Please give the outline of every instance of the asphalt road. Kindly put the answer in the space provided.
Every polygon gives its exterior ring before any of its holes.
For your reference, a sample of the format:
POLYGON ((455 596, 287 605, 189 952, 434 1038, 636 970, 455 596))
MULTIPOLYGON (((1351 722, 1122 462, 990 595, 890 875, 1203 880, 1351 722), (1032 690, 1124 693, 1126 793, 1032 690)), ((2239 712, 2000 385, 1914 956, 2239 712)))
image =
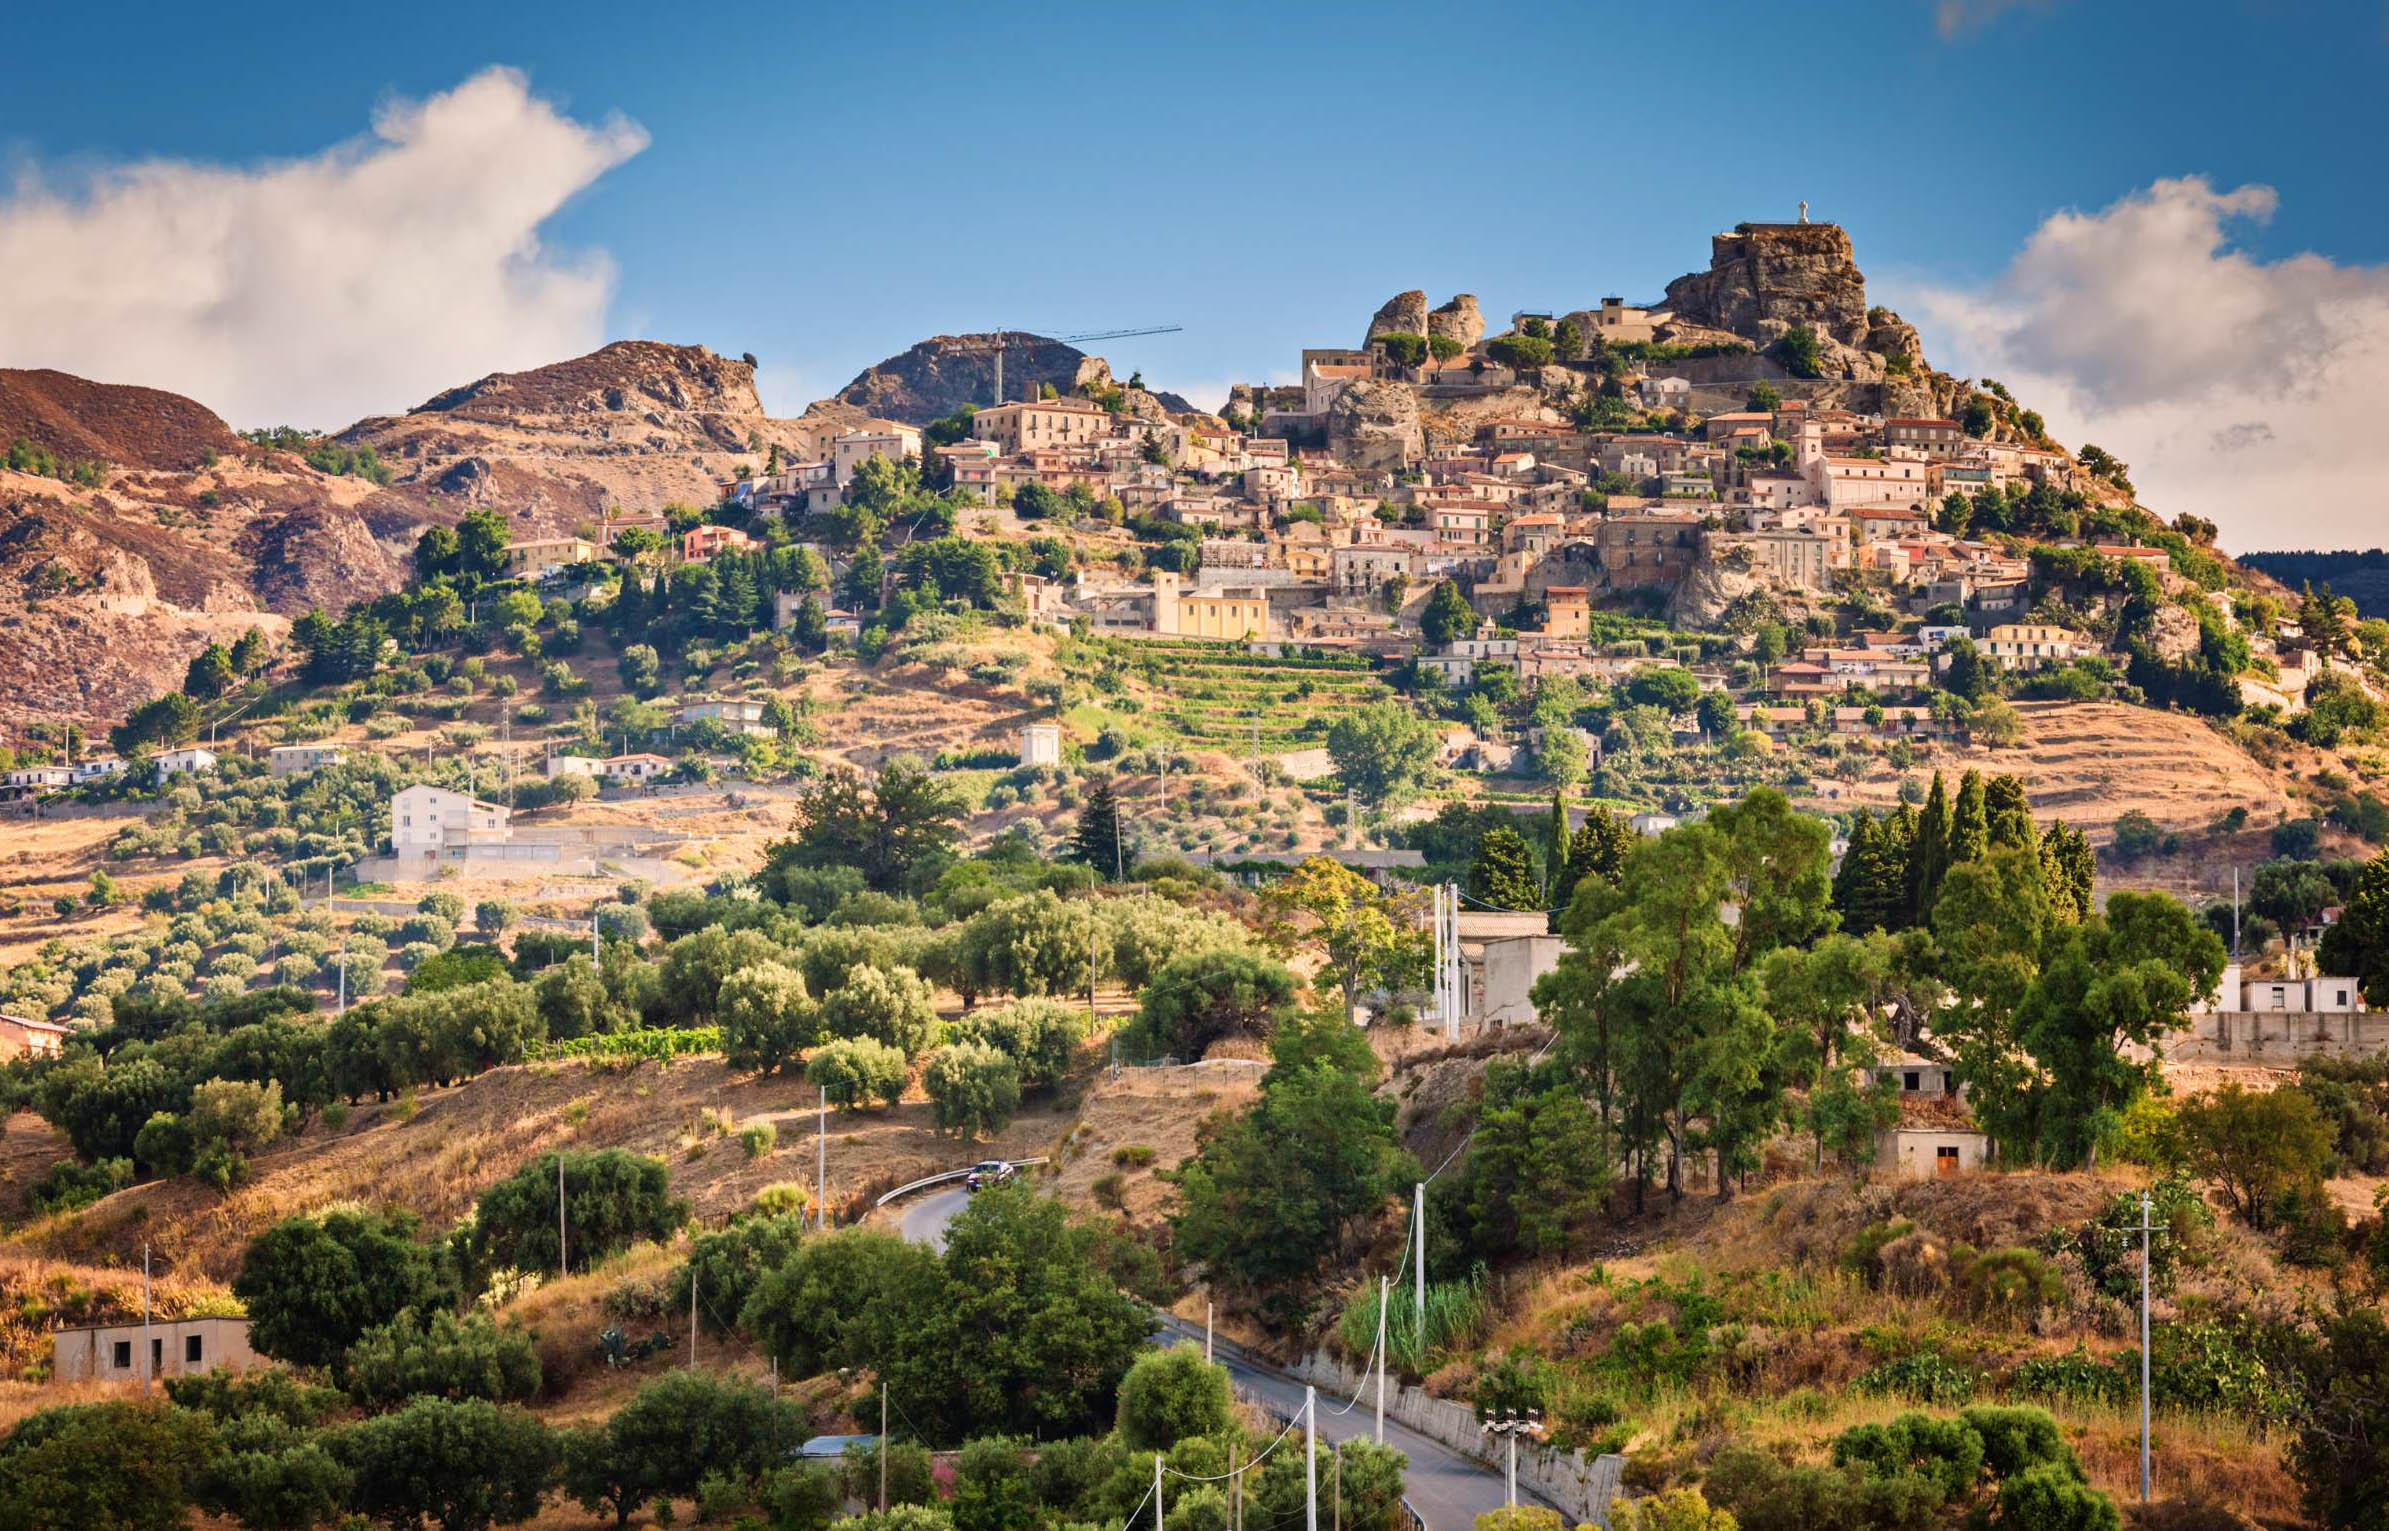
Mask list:
MULTIPOLYGON (((1383 1440, 1408 1457, 1406 1497, 1429 1531, 1471 1531, 1475 1516, 1504 1505, 1503 1475, 1389 1418, 1383 1440)), ((1214 1339, 1214 1359, 1226 1368, 1240 1394, 1285 1421, 1301 1414, 1305 1386, 1232 1343, 1214 1339)), ((968 1204, 969 1192, 957 1188, 923 1195, 899 1214, 899 1229, 904 1238, 943 1249, 946 1225, 968 1204)), ((1348 1397, 1321 1395, 1317 1408, 1322 1450, 1336 1443, 1374 1438, 1373 1386, 1344 1413, 1335 1412, 1351 1402, 1348 1397)), ((1158 1315, 1154 1343, 1201 1342, 1201 1329, 1169 1315, 1158 1315)), ((1543 1505, 1545 1501, 1522 1487, 1521 1502, 1543 1505)), ((1329 1468, 1323 1459, 1320 1469, 1323 1489, 1329 1468)))

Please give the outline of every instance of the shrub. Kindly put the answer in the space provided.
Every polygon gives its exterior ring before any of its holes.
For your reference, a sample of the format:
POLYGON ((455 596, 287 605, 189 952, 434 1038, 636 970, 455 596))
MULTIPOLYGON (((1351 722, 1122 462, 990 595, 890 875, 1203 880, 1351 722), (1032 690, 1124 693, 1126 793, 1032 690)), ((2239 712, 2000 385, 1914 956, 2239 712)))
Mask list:
POLYGON ((770 1122, 758 1122, 743 1128, 739 1134, 739 1140, 746 1155, 750 1160, 762 1157, 770 1153, 776 1142, 776 1128, 770 1122))
POLYGON ((830 1041, 816 1050, 807 1064, 807 1080, 824 1091, 830 1103, 842 1110, 858 1110, 875 1099, 892 1108, 901 1098, 908 1079, 908 1065, 902 1052, 870 1037, 830 1041))
POLYGON ((1230 1427, 1232 1415, 1230 1381, 1225 1369, 1205 1360, 1200 1350, 1191 1344, 1176 1344, 1165 1350, 1145 1352, 1132 1364, 1119 1386, 1117 1426, 1121 1442, 1133 1451, 1166 1451, 1183 1439, 1221 1434, 1230 1427))
POLYGON ((942 1048, 931 1060, 923 1075, 924 1088, 932 1100, 934 1126, 970 1140, 1002 1130, 1017 1112, 1020 1096, 1020 1069, 1010 1056, 985 1045, 965 1043, 942 1048))

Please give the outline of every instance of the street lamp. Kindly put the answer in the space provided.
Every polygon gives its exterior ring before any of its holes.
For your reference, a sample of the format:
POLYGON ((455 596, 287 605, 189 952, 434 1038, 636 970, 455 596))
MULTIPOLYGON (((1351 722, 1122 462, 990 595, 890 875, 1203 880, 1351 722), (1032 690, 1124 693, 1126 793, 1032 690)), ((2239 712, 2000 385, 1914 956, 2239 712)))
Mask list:
POLYGON ((1506 1441, 1505 1503, 1512 1508, 1516 1506, 1516 1458, 1517 1440, 1520 1435, 1528 1435, 1540 1441, 1543 1431, 1539 1410, 1530 1408, 1522 1419, 1515 1409, 1504 1409, 1498 1419, 1488 1410, 1480 1414, 1480 1433, 1500 1436, 1506 1441))

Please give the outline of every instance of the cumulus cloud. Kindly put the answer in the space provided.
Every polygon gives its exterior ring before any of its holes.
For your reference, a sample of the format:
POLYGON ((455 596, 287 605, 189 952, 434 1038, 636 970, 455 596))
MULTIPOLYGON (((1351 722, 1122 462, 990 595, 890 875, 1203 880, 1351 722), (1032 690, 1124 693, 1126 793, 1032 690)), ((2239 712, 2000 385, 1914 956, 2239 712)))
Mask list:
POLYGON ((601 343, 614 272, 601 253, 567 257, 543 247, 538 229, 569 198, 647 145, 645 131, 618 116, 587 126, 534 96, 520 73, 494 67, 427 101, 391 101, 375 113, 370 134, 299 160, 238 168, 158 160, 111 168, 62 187, 33 168, 0 198, 0 271, 7 272, 8 301, 0 306, 0 362, 185 392, 241 425, 280 423, 335 429, 362 415, 407 407, 456 382, 582 353, 601 343))
POLYGON ((2161 180, 2097 212, 2064 211, 2043 222, 2000 277, 1980 290, 1924 290, 1916 301, 1932 354, 1962 373, 2000 378, 2071 446, 2091 440, 2130 463, 2143 502, 2169 516, 2187 510, 2217 521, 2229 546, 2244 549, 2379 544, 2376 401, 2389 395, 2389 266, 2343 265, 2313 253, 2263 261, 2235 245, 2234 235, 2271 217, 2279 202, 2274 189, 2256 184, 2223 191, 2201 177, 2161 180))

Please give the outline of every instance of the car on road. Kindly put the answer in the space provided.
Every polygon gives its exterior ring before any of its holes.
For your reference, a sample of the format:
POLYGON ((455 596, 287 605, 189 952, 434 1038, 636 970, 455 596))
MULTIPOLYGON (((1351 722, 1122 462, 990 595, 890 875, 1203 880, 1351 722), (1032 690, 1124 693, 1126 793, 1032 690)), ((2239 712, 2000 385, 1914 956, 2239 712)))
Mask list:
POLYGON ((1018 1169, 1013 1165, 1003 1160, 988 1160, 973 1166, 966 1176, 966 1189, 975 1192, 985 1187, 1008 1183, 1017 1177, 1018 1169))

